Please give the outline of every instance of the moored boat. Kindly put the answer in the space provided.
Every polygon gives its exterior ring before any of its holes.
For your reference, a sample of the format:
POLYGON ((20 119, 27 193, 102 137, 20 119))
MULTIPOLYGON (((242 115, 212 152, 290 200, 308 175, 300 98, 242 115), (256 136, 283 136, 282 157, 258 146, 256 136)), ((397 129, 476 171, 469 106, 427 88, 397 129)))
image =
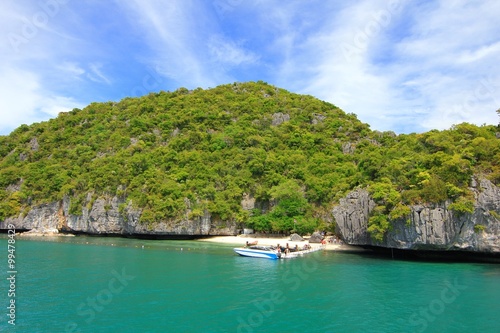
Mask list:
POLYGON ((323 249, 325 247, 321 246, 314 248, 310 247, 306 249, 297 251, 278 251, 277 248, 270 246, 251 246, 249 247, 234 248, 234 251, 241 256, 252 257, 256 258, 277 259, 287 259, 296 258, 305 254, 318 251, 323 249))
POLYGON ((251 247, 239 248, 234 248, 234 251, 238 254, 242 256, 252 257, 256 258, 277 259, 279 259, 280 255, 278 252, 270 247, 262 246, 249 246, 251 247))

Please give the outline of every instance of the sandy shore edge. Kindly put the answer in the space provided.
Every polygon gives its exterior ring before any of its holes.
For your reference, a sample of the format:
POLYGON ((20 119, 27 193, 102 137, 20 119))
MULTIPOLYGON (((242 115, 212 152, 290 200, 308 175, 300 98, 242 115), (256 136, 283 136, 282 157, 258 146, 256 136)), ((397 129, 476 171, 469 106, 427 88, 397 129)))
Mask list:
MULTIPOLYGON (((207 242, 223 244, 228 244, 238 246, 244 246, 247 240, 249 242, 258 241, 258 245, 272 245, 276 246, 277 244, 284 245, 288 243, 291 248, 297 245, 301 247, 305 244, 310 243, 306 240, 302 241, 290 241, 289 237, 276 238, 258 237, 250 237, 247 235, 243 236, 216 236, 205 238, 198 239, 198 241, 203 242, 207 242)), ((337 244, 327 243, 324 250, 337 251, 354 251, 359 250, 359 248, 343 244, 337 244)), ((320 244, 313 243, 312 246, 319 246, 320 244)))

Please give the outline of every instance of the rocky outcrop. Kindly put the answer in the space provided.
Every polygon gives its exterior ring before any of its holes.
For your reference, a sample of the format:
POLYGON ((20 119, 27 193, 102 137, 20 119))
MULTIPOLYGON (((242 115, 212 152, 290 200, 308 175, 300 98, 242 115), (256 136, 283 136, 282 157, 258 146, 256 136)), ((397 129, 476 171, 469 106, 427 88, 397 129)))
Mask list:
POLYGON ((323 237, 319 232, 315 232, 310 236, 309 241, 309 243, 321 243, 322 239, 323 241, 323 237))
POLYGON ((281 112, 277 112, 279 113, 274 113, 272 116, 272 126, 277 126, 285 122, 287 122, 290 120, 290 116, 289 114, 285 114, 281 112))
POLYGON ((326 118, 326 116, 321 114, 317 114, 315 113, 311 116, 313 116, 313 120, 312 118, 311 122, 313 125, 321 123, 323 123, 326 118))
POLYGON ((366 190, 360 189, 350 192, 332 211, 336 224, 336 231, 346 243, 353 245, 365 245, 391 248, 415 250, 445 251, 456 250, 489 253, 500 253, 500 189, 485 178, 471 180, 471 189, 475 195, 475 208, 473 213, 457 213, 452 210, 448 209, 449 202, 441 204, 416 205, 411 207, 410 216, 392 222, 392 228, 386 232, 383 242, 376 242, 367 231, 369 215, 375 207, 375 203, 366 190))
MULTIPOLYGON (((13 225, 19 230, 31 230, 33 234, 43 233, 47 230, 76 234, 81 233, 100 235, 106 235, 110 234, 119 235, 141 236, 145 237, 150 236, 158 237, 165 236, 179 237, 217 235, 233 235, 237 234, 236 224, 222 221, 214 218, 206 211, 202 215, 191 219, 187 218, 180 220, 165 221, 158 223, 143 223, 139 222, 142 211, 133 207, 130 201, 127 205, 124 200, 116 196, 109 198, 101 197, 93 200, 90 192, 79 215, 69 214, 70 200, 67 196, 62 201, 38 206, 30 210, 26 216, 10 217, 0 223, 0 229, 6 229, 9 224, 13 225)), ((185 216, 189 216, 189 208, 187 208, 185 216)))
POLYGON ((371 199, 369 193, 365 190, 359 189, 349 193, 346 197, 340 200, 339 205, 333 209, 333 214, 336 224, 336 231, 347 244, 358 245, 370 244, 370 236, 367 231, 369 214, 375 208, 375 202, 371 199))
POLYGON ((356 146, 356 145, 350 142, 345 142, 343 143, 342 144, 342 152, 345 154, 353 154, 355 150, 356 146))
POLYGON ((299 242, 304 241, 304 240, 301 236, 296 233, 294 233, 290 235, 290 241, 294 241, 299 242))

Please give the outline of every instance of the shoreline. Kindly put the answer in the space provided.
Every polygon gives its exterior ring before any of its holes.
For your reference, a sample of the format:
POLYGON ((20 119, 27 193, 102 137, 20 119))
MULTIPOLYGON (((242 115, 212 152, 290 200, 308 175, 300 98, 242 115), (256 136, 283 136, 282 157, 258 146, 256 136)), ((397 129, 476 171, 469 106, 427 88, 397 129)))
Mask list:
MULTIPOLYGON (((243 247, 248 240, 249 243, 256 241, 258 245, 275 245, 279 244, 283 246, 288 243, 290 247, 295 247, 297 244, 300 248, 307 244, 311 244, 313 247, 322 245, 319 243, 310 243, 306 237, 303 241, 291 241, 289 236, 277 237, 267 237, 247 235, 238 235, 236 236, 211 236, 199 238, 190 239, 197 242, 204 242, 217 244, 232 245, 235 247, 243 247)), ((57 238, 76 237, 77 235, 70 233, 61 233, 57 231, 49 230, 33 230, 18 233, 16 236, 29 239, 50 238, 57 238)), ((365 252, 369 250, 357 246, 335 243, 328 243, 324 245, 324 249, 328 251, 359 252, 365 252)), ((92 237, 103 237, 107 235, 85 235, 92 237)), ((122 238, 124 235, 113 235, 122 238)))
MULTIPOLYGON (((246 241, 251 242, 257 241, 259 245, 278 245, 276 244, 285 245, 287 242, 292 248, 297 244, 300 248, 305 244, 310 244, 306 238, 304 241, 291 241, 289 237, 284 237, 280 238, 276 237, 252 237, 249 235, 241 235, 239 236, 215 236, 204 238, 197 239, 197 241, 203 242, 216 243, 230 245, 241 246, 245 246, 246 241)), ((337 244, 327 243, 325 246, 325 250, 330 251, 365 251, 364 249, 353 246, 342 244, 337 244)), ((311 243, 312 246, 321 245, 320 243, 311 243)))

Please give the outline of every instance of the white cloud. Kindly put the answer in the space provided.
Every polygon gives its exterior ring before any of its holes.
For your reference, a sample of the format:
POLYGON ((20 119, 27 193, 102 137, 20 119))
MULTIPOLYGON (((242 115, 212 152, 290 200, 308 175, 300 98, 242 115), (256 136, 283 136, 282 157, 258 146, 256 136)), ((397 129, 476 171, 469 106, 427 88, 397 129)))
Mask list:
POLYGON ((402 132, 449 128, 453 123, 464 122, 497 124, 499 119, 495 112, 500 106, 500 68, 497 64, 500 52, 500 27, 497 23, 500 2, 476 0, 472 3, 466 0, 413 2, 409 0, 344 2, 312 0, 307 2, 257 1, 248 2, 231 0, 213 3, 196 0, 131 0, 113 3, 113 15, 105 16, 110 3, 90 2, 86 3, 70 2, 59 8, 56 14, 15 52, 7 37, 11 33, 23 34, 23 18, 31 19, 42 10, 42 3, 8 2, 0 3, 0 36, 4 38, 0 46, 0 86, 5 97, 0 102, 0 133, 8 131, 23 122, 30 123, 82 105, 76 99, 109 100, 115 91, 135 91, 151 73, 146 68, 154 68, 155 89, 178 87, 209 87, 228 82, 250 80, 264 80, 295 92, 309 94, 336 104, 347 112, 356 114, 374 129, 402 132))
POLYGON ((104 74, 102 69, 103 65, 100 63, 90 63, 86 66, 83 66, 76 62, 64 61, 59 65, 55 66, 55 70, 56 68, 58 73, 57 75, 65 78, 66 81, 71 80, 81 81, 86 78, 93 82, 97 83, 110 85, 112 83, 111 79, 104 74))
POLYGON ((45 120, 49 117, 55 117, 59 112, 68 111, 76 107, 82 107, 82 105, 71 98, 49 94, 43 90, 43 86, 40 81, 40 77, 33 73, 13 68, 9 69, 0 69, 0 89, 3 93, 0 102, 0 133, 9 131, 17 127, 22 124, 30 124, 34 122, 45 120))
POLYGON ((0 28, 0 35, 4 37, 4 42, 0 44, 0 52, 2 59, 0 66, 0 90, 2 94, 0 101, 0 135, 8 133, 20 125, 46 120, 57 115, 60 111, 67 111, 77 107, 82 107, 82 103, 69 96, 65 96, 55 87, 60 86, 60 81, 68 82, 67 75, 74 79, 81 75, 84 71, 76 63, 59 60, 60 45, 65 44, 59 37, 55 40, 53 39, 54 33, 50 26, 57 23, 56 17, 62 10, 62 6, 54 7, 43 7, 47 2, 34 3, 4 2, 1 6, 0 17, 2 21, 0 28), (19 44, 12 44, 12 40, 19 41, 19 44))
POLYGON ((59 65, 56 68, 60 71, 67 74, 74 78, 78 78, 86 72, 78 63, 68 61, 64 61, 59 65))
MULTIPOLYGON (((391 82, 390 78, 378 72, 377 67, 370 63, 370 44, 375 43, 377 38, 377 33, 369 31, 368 36, 365 32, 373 20, 372 13, 376 13, 377 8, 370 2, 363 2, 351 7, 341 9, 331 8, 331 19, 319 27, 316 32, 306 34, 304 39, 295 39, 291 51, 287 52, 287 59, 286 68, 282 67, 280 72, 282 76, 278 83, 288 86, 291 90, 307 93, 329 101, 339 106, 349 113, 356 113, 364 121, 369 123, 376 129, 389 129, 391 124, 391 113, 390 104, 395 98, 391 90, 391 82), (348 53, 344 52, 343 46, 351 47, 348 53)), ((302 31, 296 31, 297 36, 305 35, 302 31)), ((293 30, 293 26, 283 28, 285 30, 293 30)))
MULTIPOLYGON (((500 12, 500 6, 495 2, 481 1, 473 6, 457 2, 418 4, 401 0, 397 9, 389 7, 391 3, 362 1, 339 10, 330 10, 331 19, 318 26, 315 32, 304 34, 305 29, 294 29, 291 23, 285 24, 284 31, 294 31, 292 51, 286 50, 287 60, 281 68, 278 83, 295 91, 304 92, 332 102, 348 112, 357 114, 361 120, 370 124, 373 129, 403 132, 448 128, 454 124, 465 121, 477 124, 498 122, 495 111, 498 107, 500 68, 496 65, 500 50, 498 38, 500 34, 495 13, 500 12)), ((277 39, 276 44, 282 45, 282 41, 277 39)))
POLYGON ((485 58, 490 56, 495 57, 498 59, 500 54, 500 41, 499 41, 492 44, 480 47, 474 50, 468 50, 462 51, 462 54, 458 58, 458 63, 473 63, 481 60, 485 58))
POLYGON ((66 112, 71 110, 74 108, 80 108, 84 107, 72 98, 63 96, 52 96, 50 97, 45 97, 41 99, 40 111, 53 117, 57 116, 61 112, 66 112))
POLYGON ((98 83, 102 83, 111 84, 111 83, 110 79, 105 76, 102 72, 101 70, 102 66, 102 64, 95 63, 91 63, 89 66, 90 71, 91 72, 87 73, 87 77, 91 80, 98 83))
POLYGON ((23 123, 31 123, 34 115, 34 111, 38 102, 40 97, 37 92, 39 89, 36 76, 31 73, 20 71, 16 71, 12 69, 8 70, 3 69, 0 73, 0 91, 3 91, 0 101, 0 112, 1 126, 0 131, 16 127, 23 123))
POLYGON ((153 67, 158 69, 161 74, 169 77, 182 85, 207 87, 212 85, 216 81, 204 65, 205 52, 200 52, 200 45, 205 45, 204 34, 204 15, 202 3, 184 0, 163 1, 159 0, 144 1, 134 0, 127 3, 120 3, 128 14, 131 20, 138 23, 137 27, 141 29, 149 46, 153 53, 148 60, 153 67))
POLYGON ((241 46, 236 43, 226 39, 221 36, 212 36, 208 42, 208 47, 209 51, 213 58, 213 60, 224 65, 233 66, 238 66, 256 63, 259 57, 252 52, 246 50, 241 46))
MULTIPOLYGON (((448 2, 442 1, 438 6, 426 8, 424 12, 418 11, 419 15, 424 15, 425 19, 418 20, 415 16, 411 35, 398 45, 398 54, 401 64, 391 67, 398 75, 395 82, 400 82, 406 77, 418 78, 413 83, 413 89, 425 102, 429 111, 425 118, 418 119, 425 129, 443 129, 460 122, 468 122, 478 124, 498 122, 495 111, 500 103, 498 99, 500 71, 497 65, 500 50, 498 38, 500 34, 496 16, 500 9, 498 2, 478 1, 473 6, 462 1, 448 2)), ((405 100, 409 99, 409 95, 404 95, 405 100)))

